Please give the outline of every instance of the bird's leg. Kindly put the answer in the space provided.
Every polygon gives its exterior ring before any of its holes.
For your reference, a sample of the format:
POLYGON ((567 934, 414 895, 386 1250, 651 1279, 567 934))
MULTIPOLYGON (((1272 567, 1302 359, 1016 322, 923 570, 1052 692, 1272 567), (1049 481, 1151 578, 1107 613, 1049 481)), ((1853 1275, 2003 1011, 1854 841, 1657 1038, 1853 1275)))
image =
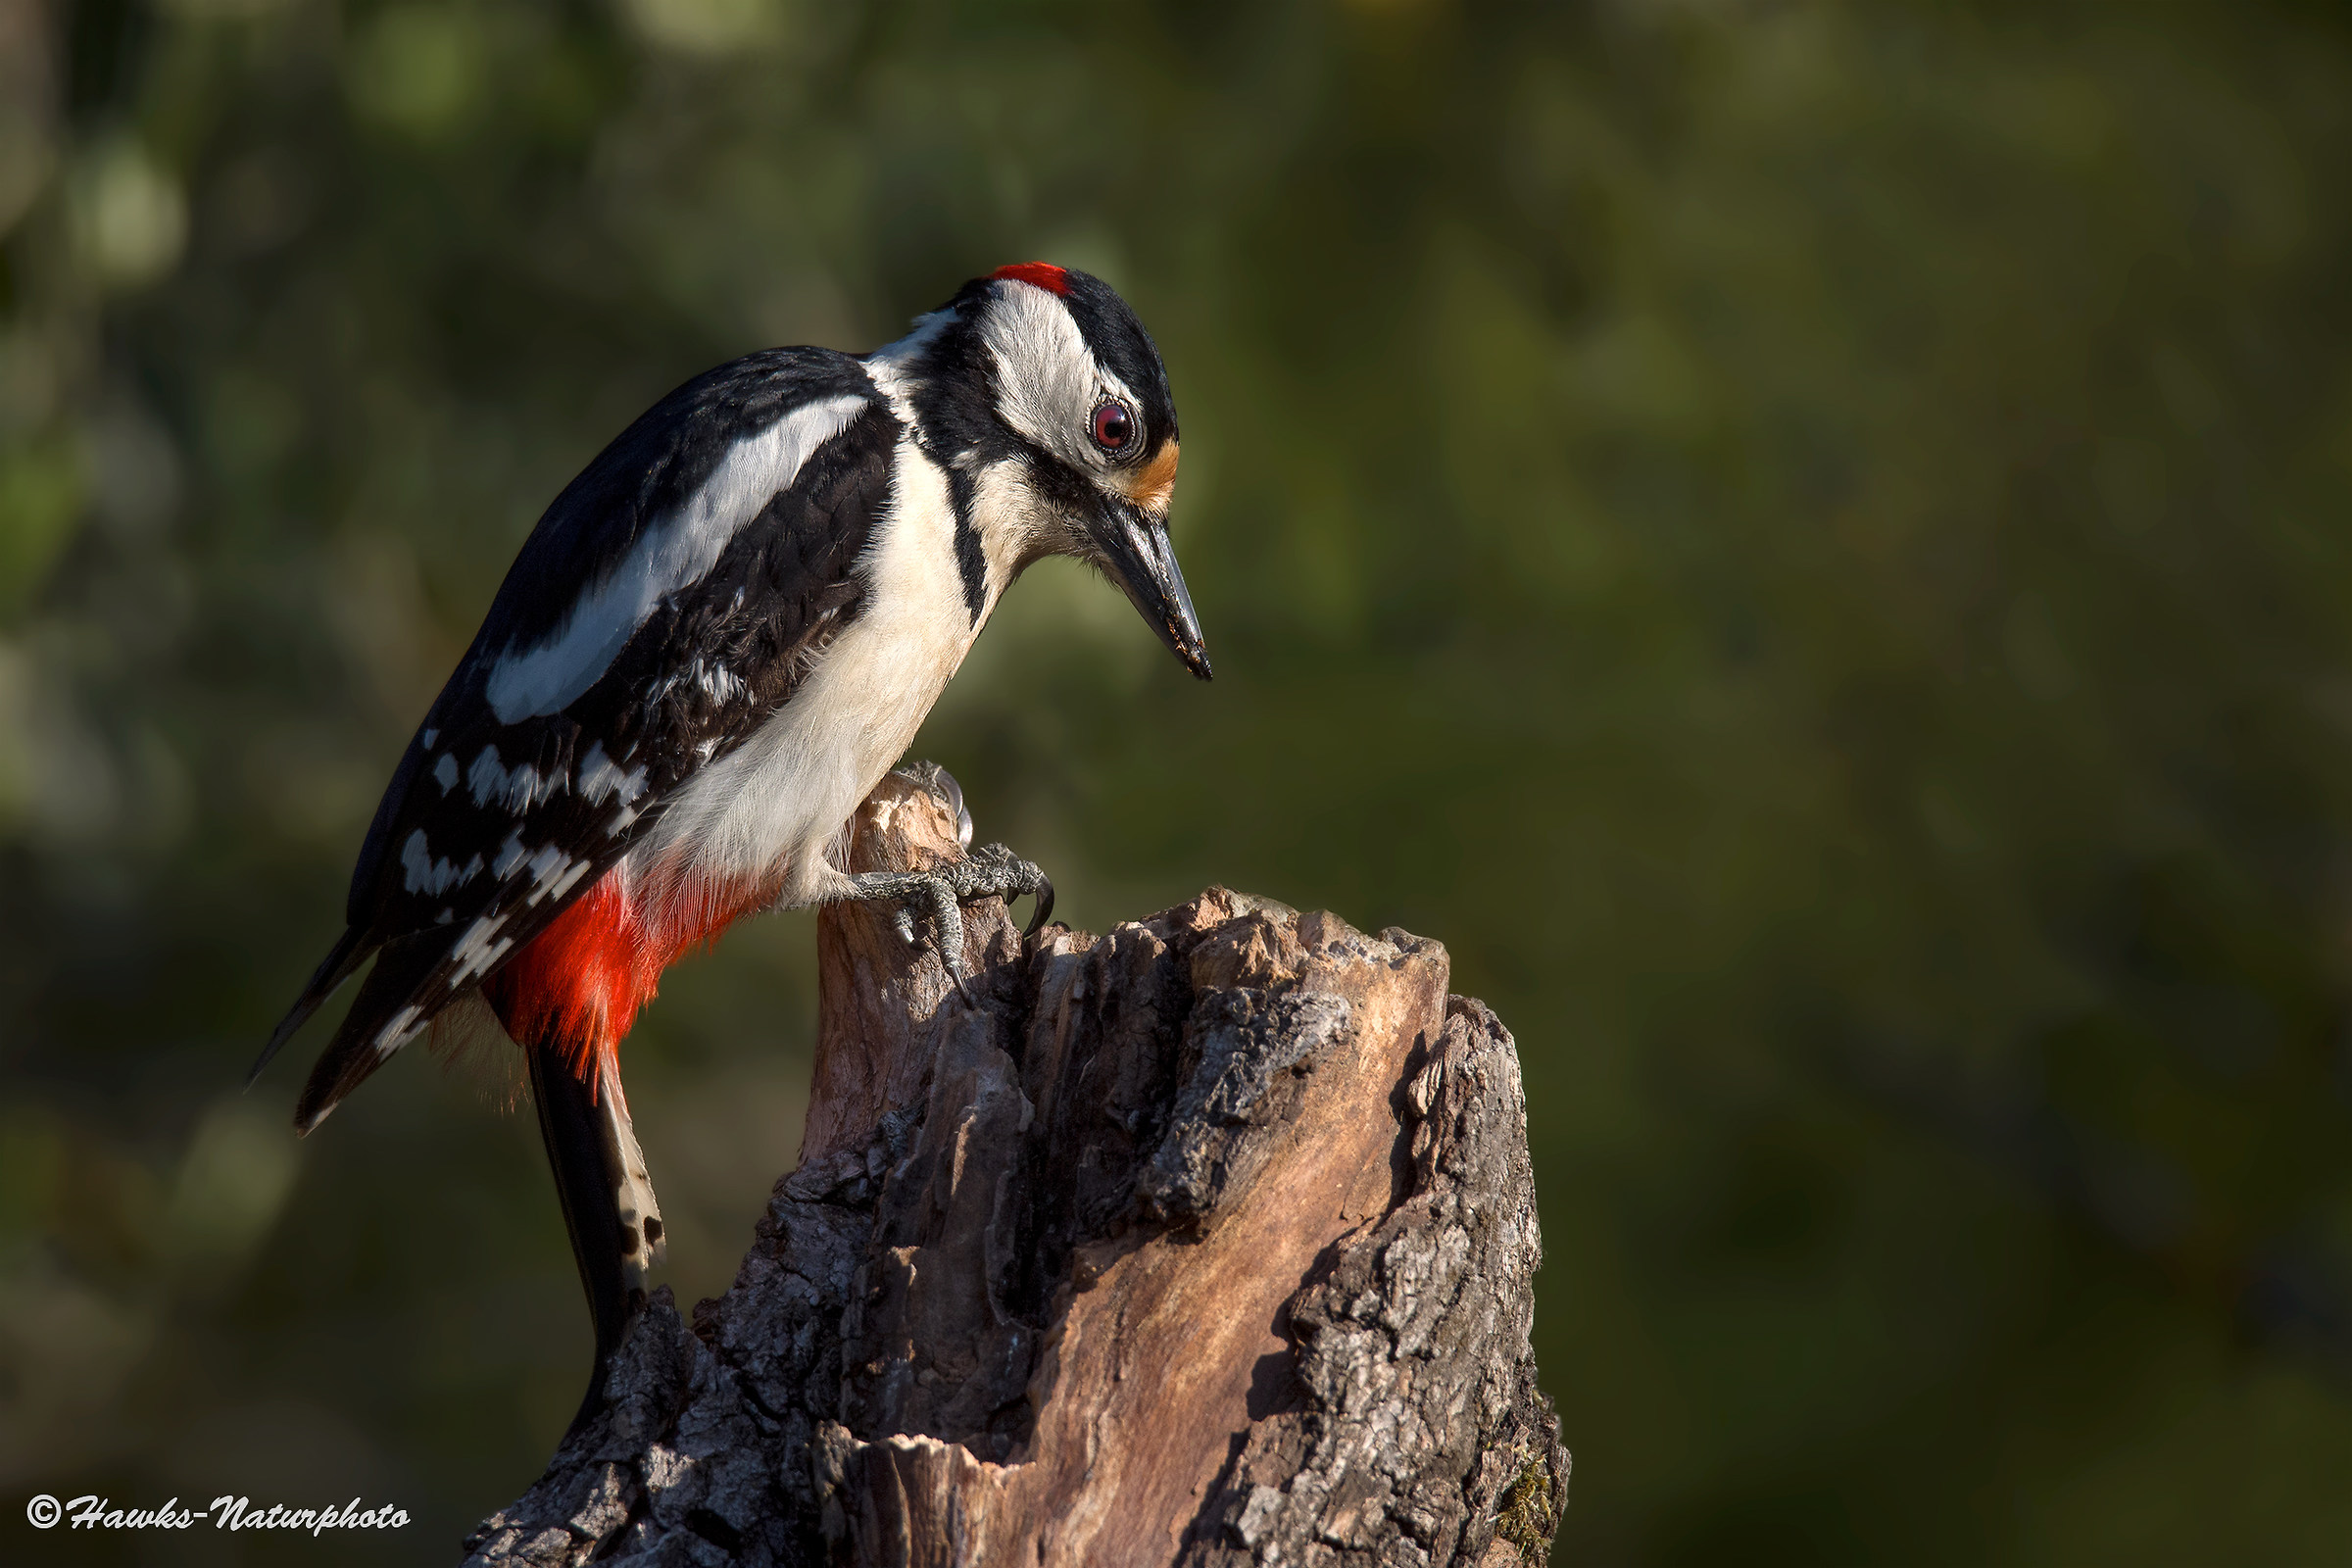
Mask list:
POLYGON ((992 896, 1010 900, 1024 896, 1034 897, 1035 907, 1023 939, 1035 936, 1050 916, 1054 899, 1051 882, 1037 865, 1017 858, 1003 844, 989 844, 964 858, 922 872, 873 872, 849 875, 846 888, 831 902, 883 900, 898 903, 897 923, 901 936, 911 944, 916 941, 915 916, 919 910, 929 915, 944 965, 960 986, 969 976, 964 961, 960 904, 992 896))
MULTIPOLYGON (((967 858, 939 865, 930 871, 852 873, 808 903, 885 901, 897 904, 895 925, 909 947, 917 943, 916 913, 928 913, 944 966, 961 991, 970 977, 963 960, 962 903, 993 896, 1008 901, 1027 895, 1035 900, 1032 917, 1023 934, 1024 942, 1036 936, 1051 915, 1054 898, 1051 882, 1037 865, 1021 859, 1001 843, 970 851, 974 825, 960 787, 953 776, 935 762, 915 761, 896 770, 898 775, 927 790, 955 818, 956 843, 968 852, 967 858)), ((779 902, 778 909, 804 906, 779 902)))

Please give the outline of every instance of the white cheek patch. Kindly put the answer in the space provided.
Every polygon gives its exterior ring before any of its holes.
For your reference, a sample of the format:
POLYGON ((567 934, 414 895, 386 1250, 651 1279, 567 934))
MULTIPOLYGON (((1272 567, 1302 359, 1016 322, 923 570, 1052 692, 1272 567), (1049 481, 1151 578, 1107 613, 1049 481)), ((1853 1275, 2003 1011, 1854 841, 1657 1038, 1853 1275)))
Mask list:
POLYGON ((1087 430, 1087 421, 1104 391, 1123 400, 1133 410, 1142 407, 1130 388, 1099 365, 1064 303, 1046 290, 1021 281, 1000 281, 996 301, 980 320, 980 334, 996 362, 1004 416, 1015 430, 1084 471, 1100 465, 1087 430))
POLYGON ((559 711, 592 687, 665 597, 698 581, 710 570, 739 530, 755 518, 777 493, 791 486, 808 456, 847 427, 871 402, 860 395, 844 395, 807 405, 733 446, 707 481, 671 514, 647 529, 624 559, 603 580, 586 586, 563 627, 549 640, 529 650, 509 648, 490 668, 485 695, 500 722, 509 724, 559 711))

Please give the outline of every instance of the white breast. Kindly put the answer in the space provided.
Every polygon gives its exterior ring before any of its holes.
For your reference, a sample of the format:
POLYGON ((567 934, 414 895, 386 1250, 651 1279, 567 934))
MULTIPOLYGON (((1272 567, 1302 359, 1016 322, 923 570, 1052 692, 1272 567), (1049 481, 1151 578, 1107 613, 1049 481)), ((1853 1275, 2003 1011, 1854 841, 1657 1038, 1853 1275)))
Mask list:
POLYGON ((858 567, 866 588, 859 612, 823 655, 784 708, 725 759, 700 771, 671 801, 629 861, 635 873, 678 874, 728 884, 759 883, 788 902, 806 903, 839 890, 842 875, 827 863, 824 851, 864 797, 906 750, 977 634, 957 570, 954 513, 943 472, 905 438, 894 462, 894 490, 858 567))

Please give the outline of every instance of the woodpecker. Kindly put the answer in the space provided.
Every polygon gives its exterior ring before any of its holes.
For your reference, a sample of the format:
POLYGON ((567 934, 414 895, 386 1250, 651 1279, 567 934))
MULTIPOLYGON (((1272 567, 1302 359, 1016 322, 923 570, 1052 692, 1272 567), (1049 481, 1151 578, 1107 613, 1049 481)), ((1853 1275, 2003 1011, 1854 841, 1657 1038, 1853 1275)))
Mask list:
POLYGON ((557 496, 524 543, 472 642, 399 760, 356 859, 342 933, 272 1035, 254 1073, 365 963, 374 961, 300 1096, 294 1122, 307 1135, 355 1088, 449 1009, 478 996, 524 1054, 540 1125, 596 1333, 587 1417, 662 1250, 660 1211, 621 1092, 617 1048, 668 965, 749 913, 875 897, 924 908, 960 979, 958 899, 1035 894, 1041 922, 1052 895, 1039 871, 996 845, 936 875, 848 875, 832 858, 854 809, 906 750, 1005 590, 1028 564, 1054 554, 1089 562, 1117 584, 1175 656, 1202 681, 1211 667, 1166 526, 1179 457, 1177 418, 1154 342, 1112 288, 1083 271, 1027 262, 971 281, 897 342, 862 357, 806 346, 758 352, 690 379, 634 421, 557 496))

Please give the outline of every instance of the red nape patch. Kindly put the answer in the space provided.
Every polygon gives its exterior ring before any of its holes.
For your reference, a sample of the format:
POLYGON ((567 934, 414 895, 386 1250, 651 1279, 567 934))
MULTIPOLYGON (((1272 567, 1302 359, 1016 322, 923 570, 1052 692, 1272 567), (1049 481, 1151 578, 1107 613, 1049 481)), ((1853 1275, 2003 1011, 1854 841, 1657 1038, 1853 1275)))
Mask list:
POLYGON ((680 890, 649 900, 631 895, 618 868, 603 877, 482 985, 482 992, 512 1038, 527 1049, 560 1050, 584 1081, 595 1082, 598 1061, 614 1054, 641 1008, 656 996, 661 973, 694 947, 714 940, 730 923, 760 902, 754 894, 712 896, 708 889, 680 890))
POLYGON ((999 268, 992 275, 995 279, 1009 279, 1027 282, 1056 295, 1066 297, 1070 289, 1067 271, 1058 266, 1043 262, 1030 262, 999 268))

